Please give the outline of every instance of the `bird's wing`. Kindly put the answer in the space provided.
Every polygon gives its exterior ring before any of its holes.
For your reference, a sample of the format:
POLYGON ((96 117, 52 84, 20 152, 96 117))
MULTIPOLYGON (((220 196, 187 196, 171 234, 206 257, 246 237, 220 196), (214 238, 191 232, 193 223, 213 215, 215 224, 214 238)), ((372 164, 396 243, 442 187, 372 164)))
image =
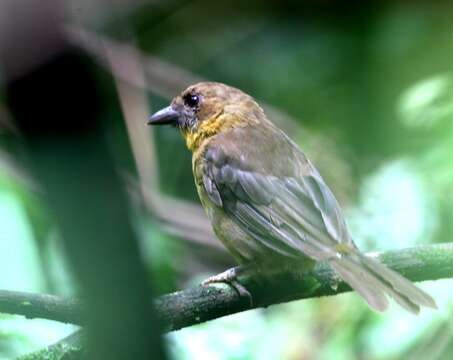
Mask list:
MULTIPOLYGON (((207 150, 202 173, 202 183, 211 201, 221 208, 241 227, 262 245, 285 256, 297 256, 301 253, 317 260, 323 260, 337 256, 341 244, 352 244, 337 202, 333 195, 316 170, 305 158, 301 159, 293 158, 286 166, 297 167, 303 159, 305 171, 292 171, 293 175, 274 174, 272 170, 265 174, 259 160, 252 152, 235 156, 237 152, 229 151, 224 147, 219 146, 207 150)), ((285 159, 275 159, 275 161, 285 161, 285 159)), ((290 142, 285 146, 293 146, 290 142)))
MULTIPOLYGON (((421 305, 436 308, 434 300, 428 295, 402 276, 373 259, 363 255, 356 248, 349 235, 337 202, 333 195, 316 170, 300 152, 290 159, 294 163, 291 171, 286 173, 282 170, 266 172, 262 169, 286 169, 288 165, 263 165, 263 158, 250 153, 242 157, 239 151, 228 151, 220 146, 208 149, 203 163, 202 182, 209 198, 215 205, 220 207, 246 232, 263 246, 281 255, 296 258, 302 254, 318 261, 326 260, 352 288, 362 295, 371 307, 379 311, 385 310, 388 305, 387 295, 393 298, 402 306, 411 312, 418 313, 421 305), (247 162, 256 158, 256 163, 247 162)), ((284 158, 277 156, 274 161, 285 162, 284 158)))
POLYGON ((281 133, 274 137, 265 136, 257 130, 247 132, 247 138, 227 139, 207 149, 202 164, 202 183, 210 200, 225 211, 241 228, 263 246, 283 256, 297 257, 302 253, 316 260, 328 260, 330 264, 348 284, 362 295, 371 307, 379 311, 385 310, 388 305, 387 295, 395 299, 401 306, 414 313, 418 313, 421 305, 432 307, 436 306, 433 299, 402 276, 373 259, 361 254, 351 240, 337 202, 317 171, 291 141, 281 133), (255 146, 266 141, 264 146, 255 146))

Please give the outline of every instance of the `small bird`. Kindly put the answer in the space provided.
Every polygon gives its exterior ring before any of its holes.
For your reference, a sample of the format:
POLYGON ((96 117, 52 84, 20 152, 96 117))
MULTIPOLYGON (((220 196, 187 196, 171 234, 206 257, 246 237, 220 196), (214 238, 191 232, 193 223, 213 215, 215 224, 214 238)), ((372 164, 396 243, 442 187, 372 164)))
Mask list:
POLYGON ((376 259, 363 255, 353 241, 349 232, 337 201, 317 170, 296 144, 267 118, 263 110, 254 99, 237 88, 214 82, 202 82, 189 87, 173 99, 171 105, 153 114, 147 123, 153 125, 169 124, 179 128, 189 149, 193 152, 192 166, 195 183, 202 204, 212 224, 214 232, 240 265, 208 279, 203 283, 222 282, 234 283, 241 269, 253 268, 288 267, 296 262, 309 265, 319 261, 327 261, 340 277, 362 296, 373 310, 384 311, 388 306, 388 297, 392 298, 404 308, 413 313, 418 313, 421 306, 436 308, 435 300, 401 275, 382 264, 376 259))

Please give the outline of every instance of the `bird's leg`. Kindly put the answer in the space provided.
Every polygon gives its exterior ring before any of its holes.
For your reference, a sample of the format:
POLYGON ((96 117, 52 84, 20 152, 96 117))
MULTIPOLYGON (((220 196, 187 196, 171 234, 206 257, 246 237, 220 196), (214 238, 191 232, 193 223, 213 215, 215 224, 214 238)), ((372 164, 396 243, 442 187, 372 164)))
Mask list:
POLYGON ((250 303, 250 307, 253 307, 253 298, 251 294, 243 285, 238 282, 238 276, 250 270, 253 267, 250 265, 243 265, 231 268, 219 274, 210 277, 202 282, 202 285, 205 286, 214 283, 226 283, 232 286, 237 292, 239 296, 248 298, 250 303))

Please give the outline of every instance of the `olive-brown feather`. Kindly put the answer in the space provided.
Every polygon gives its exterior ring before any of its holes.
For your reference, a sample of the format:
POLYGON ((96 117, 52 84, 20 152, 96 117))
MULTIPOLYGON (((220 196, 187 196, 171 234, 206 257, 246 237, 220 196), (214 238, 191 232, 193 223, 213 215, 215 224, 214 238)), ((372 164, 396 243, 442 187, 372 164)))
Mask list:
POLYGON ((310 264, 314 261, 328 261, 341 277, 365 299, 371 307, 379 311, 386 310, 389 296, 409 311, 417 313, 421 306, 435 307, 435 302, 431 297, 397 273, 387 268, 374 259, 367 258, 358 249, 351 238, 339 205, 334 196, 316 169, 293 141, 268 120, 262 109, 254 99, 240 90, 223 84, 210 82, 192 85, 173 100, 170 112, 172 118, 179 113, 179 126, 189 148, 193 153, 192 159, 194 178, 200 198, 217 236, 240 263, 266 264, 266 268, 297 262, 310 264))

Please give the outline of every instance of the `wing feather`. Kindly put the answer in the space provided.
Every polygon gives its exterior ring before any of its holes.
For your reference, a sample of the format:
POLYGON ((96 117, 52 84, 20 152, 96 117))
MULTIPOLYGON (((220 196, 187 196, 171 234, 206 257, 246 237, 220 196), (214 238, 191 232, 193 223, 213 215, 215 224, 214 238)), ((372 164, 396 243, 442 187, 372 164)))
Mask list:
POLYGON ((363 296, 370 306, 379 311, 385 310, 388 305, 387 295, 393 298, 402 306, 413 313, 418 312, 421 305, 435 307, 434 300, 403 277, 376 261, 365 256, 358 251, 350 236, 337 201, 315 168, 295 146, 286 138, 282 137, 287 143, 282 146, 269 146, 275 151, 282 151, 276 158, 283 159, 287 156, 291 164, 266 162, 254 148, 248 148, 247 156, 243 156, 243 150, 229 143, 229 157, 219 146, 207 153, 203 161, 202 184, 210 200, 217 206, 246 233, 254 239, 253 250, 268 249, 271 253, 294 258, 303 255, 319 261, 328 260, 331 265, 350 286, 363 296))
POLYGON ((329 201, 336 200, 320 191, 329 192, 328 188, 322 183, 316 185, 316 178, 309 174, 301 180, 293 177, 278 177, 244 169, 227 161, 228 157, 222 156, 223 162, 206 161, 204 175, 210 179, 203 179, 204 187, 210 198, 217 206, 222 207, 231 218, 244 230, 263 246, 283 256, 297 257, 303 254, 318 260, 325 260, 338 255, 335 246, 342 241, 335 236, 345 230, 336 227, 344 226, 341 221, 326 222, 321 209, 337 206, 336 201, 330 205, 329 201))

